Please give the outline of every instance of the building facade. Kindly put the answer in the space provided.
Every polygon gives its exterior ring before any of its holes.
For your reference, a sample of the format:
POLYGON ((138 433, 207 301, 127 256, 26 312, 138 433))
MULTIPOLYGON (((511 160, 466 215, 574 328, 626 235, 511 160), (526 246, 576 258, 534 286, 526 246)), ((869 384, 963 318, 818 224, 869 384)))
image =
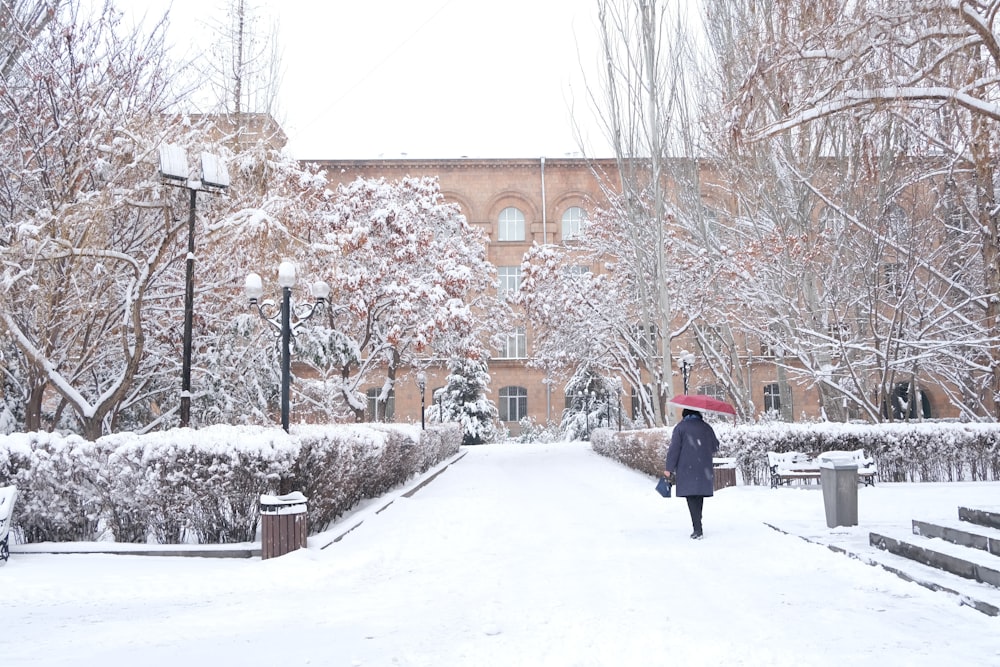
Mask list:
MULTIPOLYGON (((444 199, 459 206, 469 223, 483 231, 488 239, 488 259, 497 268, 499 292, 519 288, 521 259, 533 244, 572 244, 589 212, 606 202, 602 181, 594 173, 616 174, 615 160, 587 160, 575 158, 537 159, 353 160, 311 160, 324 169, 332 186, 362 178, 397 180, 407 177, 437 177, 444 199)), ((566 404, 563 382, 531 367, 532 333, 530 323, 517 330, 503 350, 496 351, 489 364, 492 398, 506 427, 516 434, 521 418, 528 418, 536 424, 559 423, 566 404)), ((815 388, 787 376, 758 341, 747 341, 747 349, 761 350, 741 361, 757 414, 770 413, 788 421, 820 417, 819 398, 815 388)), ((388 405, 375 404, 380 387, 371 387, 367 418, 420 422, 422 404, 427 412, 434 410, 433 391, 443 385, 447 371, 441 363, 428 367, 423 398, 414 378, 401 378, 388 405)), ((727 398, 694 357, 686 380, 691 393, 708 393, 727 398)), ((926 390, 923 399, 928 404, 925 416, 948 417, 946 404, 935 405, 935 393, 926 390)), ((684 390, 680 359, 673 362, 675 394, 684 390)), ((673 343, 676 350, 696 350, 693 341, 678 340, 673 343)), ((632 411, 628 397, 624 395, 621 407, 626 415, 632 411)))

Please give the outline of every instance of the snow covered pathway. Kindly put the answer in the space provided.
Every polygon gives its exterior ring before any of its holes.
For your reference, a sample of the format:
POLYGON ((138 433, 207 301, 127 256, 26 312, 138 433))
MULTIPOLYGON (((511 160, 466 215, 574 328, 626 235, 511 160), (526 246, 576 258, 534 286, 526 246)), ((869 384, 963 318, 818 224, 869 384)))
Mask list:
POLYGON ((16 554, 0 572, 0 660, 4 666, 221 665, 647 666, 652 665, 1000 665, 1000 622, 883 571, 766 527, 763 522, 799 517, 788 501, 817 495, 748 487, 728 488, 705 502, 705 540, 692 542, 684 500, 659 498, 650 479, 595 454, 585 442, 541 445, 494 445, 469 448, 466 456, 409 498, 401 497, 326 550, 310 549, 267 561, 96 555, 16 554))

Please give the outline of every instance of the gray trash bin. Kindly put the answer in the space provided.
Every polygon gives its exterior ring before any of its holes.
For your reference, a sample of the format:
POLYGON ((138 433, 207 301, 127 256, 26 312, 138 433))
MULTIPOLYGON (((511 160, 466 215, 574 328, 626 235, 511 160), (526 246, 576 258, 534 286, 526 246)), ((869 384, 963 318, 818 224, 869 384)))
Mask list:
POLYGON ((828 527, 847 526, 858 526, 858 486, 857 479, 858 465, 855 460, 835 459, 821 460, 820 465, 821 482, 827 523, 828 527))

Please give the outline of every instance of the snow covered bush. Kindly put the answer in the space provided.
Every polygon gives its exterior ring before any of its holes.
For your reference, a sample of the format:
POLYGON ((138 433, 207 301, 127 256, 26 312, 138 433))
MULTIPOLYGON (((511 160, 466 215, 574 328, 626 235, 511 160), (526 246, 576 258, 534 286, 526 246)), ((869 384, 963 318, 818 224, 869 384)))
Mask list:
POLYGON ((13 524, 18 526, 20 537, 29 542, 90 540, 95 538, 100 514, 100 503, 96 491, 101 457, 93 444, 77 436, 63 437, 57 434, 39 433, 20 433, 3 437, 0 447, 0 485, 16 485, 19 493, 13 524))
MULTIPOLYGON (((767 451, 815 454, 822 452, 863 449, 876 463, 880 480, 899 482, 932 481, 1000 480, 1000 425, 988 423, 919 423, 897 424, 790 423, 773 422, 759 424, 734 426, 724 423, 713 424, 720 441, 720 456, 736 458, 744 480, 751 484, 767 484, 769 480, 766 459, 767 451)), ((655 474, 661 471, 672 429, 616 432, 601 429, 594 432, 591 443, 595 451, 648 474, 655 474)))
POLYGON ((458 452, 463 439, 463 432, 459 424, 448 423, 429 426, 421 433, 420 446, 414 453, 414 466, 418 473, 424 472, 434 465, 458 452))
POLYGON ((259 427, 228 428, 212 427, 200 430, 180 429, 141 436, 132 436, 142 451, 147 474, 149 500, 155 508, 154 517, 159 534, 169 535, 173 528, 172 518, 177 510, 186 520, 186 527, 200 543, 246 542, 254 539, 259 518, 258 497, 270 489, 276 489, 298 455, 298 443, 284 431, 259 427))
POLYGON ((594 450, 601 455, 614 459, 633 469, 652 475, 657 475, 663 470, 671 429, 662 428, 656 429, 617 432, 607 429, 595 429, 591 436, 591 443, 594 450))
POLYGON ((1000 479, 1000 452, 997 447, 1000 425, 987 423, 899 423, 878 425, 833 423, 775 423, 741 426, 718 425, 716 429, 724 454, 735 457, 745 479, 764 484, 767 474, 765 459, 767 451, 816 453, 826 451, 864 449, 867 455, 874 458, 882 481, 950 481, 1000 479))
POLYGON ((286 480, 287 490, 300 490, 309 498, 308 511, 311 530, 322 529, 366 497, 374 496, 405 481, 408 475, 403 464, 403 449, 415 443, 407 436, 393 429, 375 429, 360 425, 340 427, 335 434, 328 429, 305 429, 298 439, 301 450, 286 480))
POLYGON ((309 529, 317 533, 364 498, 380 495, 458 451, 463 436, 457 423, 420 430, 415 426, 361 425, 296 428, 291 435, 273 428, 216 426, 200 430, 176 429, 147 435, 117 434, 90 442, 78 436, 41 433, 17 434, 0 438, 0 485, 16 484, 20 494, 14 520, 20 538, 27 542, 112 539, 121 542, 253 542, 259 522, 259 495, 302 491, 308 497, 309 529))
POLYGON ((537 424, 531 416, 527 416, 518 421, 519 433, 514 437, 507 431, 503 438, 504 441, 508 441, 520 443, 529 443, 550 442, 567 439, 562 430, 555 423, 541 424, 537 424))

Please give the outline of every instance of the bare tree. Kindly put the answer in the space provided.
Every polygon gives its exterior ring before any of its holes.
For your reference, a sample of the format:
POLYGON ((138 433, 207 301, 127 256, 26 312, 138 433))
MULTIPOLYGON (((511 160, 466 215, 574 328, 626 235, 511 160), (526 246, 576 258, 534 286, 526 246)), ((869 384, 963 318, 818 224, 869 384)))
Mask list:
POLYGON ((109 8, 86 18, 75 4, 55 15, 18 61, 18 78, 0 87, 0 115, 8 121, 0 135, 0 222, 7 235, 1 251, 4 268, 0 293, 2 325, 30 369, 27 427, 40 428, 45 388, 52 388, 61 399, 53 420, 66 408, 74 414, 87 438, 95 438, 108 428, 131 390, 144 353, 149 315, 146 298, 173 252, 171 247, 182 225, 164 215, 148 179, 155 166, 156 133, 167 117, 161 113, 172 103, 166 93, 169 78, 164 60, 162 24, 145 38, 118 30, 118 14, 109 8))
POLYGON ((703 222, 696 148, 698 137, 692 83, 689 79, 692 46, 683 3, 666 3, 649 0, 619 1, 601 0, 597 2, 603 69, 600 83, 590 88, 589 94, 616 158, 616 174, 597 174, 606 185, 606 197, 613 203, 602 220, 595 218, 589 228, 593 233, 586 242, 595 253, 608 255, 622 275, 621 284, 630 286, 628 309, 633 316, 633 353, 640 361, 642 382, 633 387, 642 412, 651 424, 665 424, 670 416, 665 405, 672 395, 672 340, 684 332, 673 328, 680 311, 678 280, 684 272, 672 256, 691 238, 675 234, 674 227, 686 230, 703 222), (618 246, 598 244, 616 237, 626 241, 618 246), (597 232, 602 224, 607 232, 617 227, 615 235, 597 232))
POLYGON ((0 79, 6 80, 11 74, 20 57, 38 37, 59 10, 60 0, 0 0, 0 79))
MULTIPOLYGON (((808 132, 821 119, 891 112, 908 126, 906 131, 937 157, 937 170, 930 169, 936 181, 924 186, 931 191, 946 183, 957 192, 954 200, 963 204, 978 231, 980 279, 978 285, 954 279, 919 255, 908 255, 920 268, 911 275, 928 275, 944 283, 953 303, 963 304, 948 311, 970 322, 983 323, 964 365, 970 377, 957 379, 957 392, 983 407, 980 412, 1000 420, 1000 266, 995 150, 1000 110, 994 95, 1000 70, 1000 41, 993 22, 1000 5, 996 0, 949 2, 929 0, 906 3, 873 1, 850 3, 828 0, 807 5, 779 0, 754 5, 776 28, 748 73, 737 98, 732 132, 742 138, 759 140, 783 134, 808 132), (966 391, 976 376, 985 377, 988 389, 976 398, 966 391), (767 83, 777 76, 797 83, 776 90, 767 83), (765 100, 775 94, 774 103, 765 100)), ((908 252, 893 243, 893 252, 908 252)), ((919 153, 912 144, 906 153, 919 153)))
POLYGON ((206 79, 218 103, 218 111, 238 116, 242 114, 264 114, 276 117, 281 75, 281 61, 277 21, 270 22, 253 0, 227 0, 224 20, 210 25, 214 34, 206 79))

